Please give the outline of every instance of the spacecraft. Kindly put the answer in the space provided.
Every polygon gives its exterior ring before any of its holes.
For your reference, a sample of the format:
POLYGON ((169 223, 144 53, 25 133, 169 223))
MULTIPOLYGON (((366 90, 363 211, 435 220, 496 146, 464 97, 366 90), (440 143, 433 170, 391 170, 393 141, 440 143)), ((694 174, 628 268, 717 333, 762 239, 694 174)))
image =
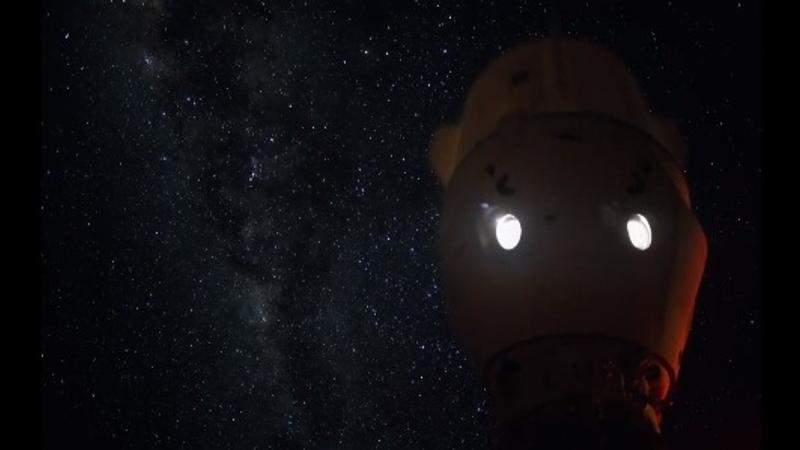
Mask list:
POLYGON ((444 298, 453 329, 478 369, 488 393, 493 448, 585 448, 647 448, 660 431, 662 410, 678 378, 707 254, 707 239, 692 212, 683 166, 686 150, 675 124, 652 114, 628 68, 606 49, 581 40, 549 39, 519 46, 499 56, 479 75, 469 91, 458 123, 443 126, 434 133, 429 152, 431 165, 444 190, 438 243, 444 298))

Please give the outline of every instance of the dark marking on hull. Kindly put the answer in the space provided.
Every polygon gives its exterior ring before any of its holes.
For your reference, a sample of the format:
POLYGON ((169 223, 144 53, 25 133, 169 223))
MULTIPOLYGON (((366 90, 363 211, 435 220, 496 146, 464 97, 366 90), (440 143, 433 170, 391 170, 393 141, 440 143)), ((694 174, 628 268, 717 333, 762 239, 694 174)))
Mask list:
POLYGON ((504 173, 496 183, 496 189, 498 193, 505 196, 509 196, 514 194, 515 190, 508 185, 509 175, 504 173))
POLYGON ((646 184, 644 180, 638 173, 635 172, 632 174, 633 178, 633 183, 627 187, 626 192, 631 195, 638 195, 642 194, 645 190, 646 184))

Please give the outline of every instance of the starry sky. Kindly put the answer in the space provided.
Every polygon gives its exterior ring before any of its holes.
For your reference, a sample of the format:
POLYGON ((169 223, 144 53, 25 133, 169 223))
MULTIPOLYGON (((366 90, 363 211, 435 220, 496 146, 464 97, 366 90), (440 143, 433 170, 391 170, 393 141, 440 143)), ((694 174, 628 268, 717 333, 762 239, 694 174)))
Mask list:
POLYGON ((486 397, 475 371, 448 329, 433 244, 438 229, 441 191, 427 164, 427 145, 436 126, 457 119, 466 90, 480 69, 501 52, 527 40, 549 36, 558 17, 562 36, 586 38, 611 48, 631 67, 655 113, 678 119, 690 150, 686 168, 696 213, 709 238, 709 259, 679 383, 665 412, 665 437, 717 445, 756 439, 761 429, 761 69, 760 6, 752 0, 711 2, 561 1, 555 16, 548 1, 287 1, 49 0, 41 6, 40 216, 42 437, 46 448, 83 448, 482 449, 487 443, 486 397))

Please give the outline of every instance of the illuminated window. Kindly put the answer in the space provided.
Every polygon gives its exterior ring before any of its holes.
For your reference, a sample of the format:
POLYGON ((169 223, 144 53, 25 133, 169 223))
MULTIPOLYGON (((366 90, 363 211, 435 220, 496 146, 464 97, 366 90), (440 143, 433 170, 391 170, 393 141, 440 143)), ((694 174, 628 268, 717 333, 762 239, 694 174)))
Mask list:
POLYGON ((501 247, 506 250, 511 250, 517 246, 521 238, 521 225, 519 220, 512 214, 506 214, 497 219, 496 224, 496 239, 501 247))
POLYGON ((631 216, 627 222, 627 231, 630 242, 636 248, 643 251, 649 248, 652 242, 652 232, 648 221, 642 214, 636 214, 631 216))

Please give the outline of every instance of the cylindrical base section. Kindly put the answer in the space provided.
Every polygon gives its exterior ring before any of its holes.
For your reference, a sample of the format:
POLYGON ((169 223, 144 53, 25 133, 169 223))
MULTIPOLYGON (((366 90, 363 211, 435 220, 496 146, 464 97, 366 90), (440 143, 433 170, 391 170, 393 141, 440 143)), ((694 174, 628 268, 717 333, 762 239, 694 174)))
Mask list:
POLYGON ((637 346, 617 339, 585 335, 572 335, 542 338, 520 343, 498 354, 484 369, 484 379, 489 391, 495 449, 554 448, 652 448, 660 431, 661 407, 673 382, 672 370, 665 361, 637 346))

